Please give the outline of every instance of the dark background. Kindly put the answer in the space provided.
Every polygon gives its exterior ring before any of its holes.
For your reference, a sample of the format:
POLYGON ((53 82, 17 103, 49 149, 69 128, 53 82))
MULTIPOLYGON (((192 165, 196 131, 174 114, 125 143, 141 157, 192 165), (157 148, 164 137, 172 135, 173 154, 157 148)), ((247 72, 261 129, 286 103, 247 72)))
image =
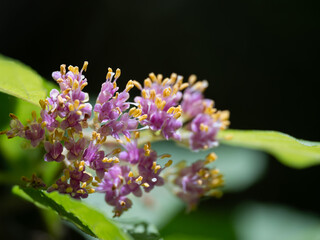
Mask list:
MULTIPOLYGON (((214 99, 219 109, 230 109, 232 128, 249 129, 277 130, 303 139, 320 141, 320 118, 318 111, 320 102, 318 78, 319 30, 319 7, 313 1, 249 0, 220 1, 216 0, 196 1, 187 0, 153 1, 28 1, 1 1, 0 10, 0 53, 20 60, 33 68, 46 78, 50 80, 51 72, 59 69, 59 65, 63 63, 82 66, 84 59, 89 61, 87 76, 89 84, 86 90, 93 94, 97 94, 107 72, 107 67, 121 68, 122 74, 119 84, 124 87, 127 80, 134 79, 141 81, 151 72, 169 74, 174 71, 185 76, 195 73, 201 79, 207 79, 210 84, 205 96, 214 99)), ((320 213, 317 194, 310 192, 310 186, 319 184, 319 166, 303 170, 288 169, 272 158, 266 177, 252 188, 243 193, 226 197, 226 202, 247 198, 287 204, 300 209, 320 213)))

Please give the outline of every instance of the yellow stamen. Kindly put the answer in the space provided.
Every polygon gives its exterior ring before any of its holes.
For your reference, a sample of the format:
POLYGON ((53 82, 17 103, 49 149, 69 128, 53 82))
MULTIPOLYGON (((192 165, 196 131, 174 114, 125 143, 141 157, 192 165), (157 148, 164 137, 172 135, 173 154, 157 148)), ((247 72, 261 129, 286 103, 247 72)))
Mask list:
POLYGON ((208 132, 209 128, 208 126, 202 123, 200 125, 200 130, 203 131, 208 132))
POLYGON ((157 80, 157 79, 154 73, 153 72, 149 74, 150 79, 154 82, 158 81, 157 80))
POLYGON ((146 87, 150 88, 152 85, 152 83, 150 79, 148 78, 144 80, 144 85, 145 89, 146 87))
POLYGON ((163 97, 167 97, 170 96, 171 92, 171 88, 169 86, 167 89, 166 87, 163 91, 163 97))
POLYGON ((119 78, 121 74, 121 71, 118 67, 116 70, 115 79, 119 78))
POLYGON ((171 160, 169 160, 165 165, 165 167, 168 167, 172 165, 173 161, 171 160))
POLYGON ((147 188, 151 186, 147 183, 143 183, 143 184, 140 185, 147 188))
POLYGON ((189 83, 184 83, 180 86, 179 90, 181 91, 188 87, 189 85, 189 83))
POLYGON ((196 81, 197 80, 197 76, 193 74, 191 76, 190 74, 188 81, 190 85, 193 85, 196 81))
POLYGON ((147 119, 148 115, 146 114, 143 115, 139 117, 139 121, 143 121, 143 120, 147 119))
POLYGON ((172 156, 169 154, 164 154, 159 158, 163 159, 166 158, 170 158, 172 156))
POLYGON ((134 176, 131 170, 128 174, 128 177, 133 177, 134 176))
POLYGON ((71 193, 73 190, 73 188, 72 187, 68 187, 66 190, 67 193, 71 193))
POLYGON ((60 71, 61 75, 65 75, 66 73, 66 66, 67 65, 64 64, 60 65, 60 71))
POLYGON ((87 70, 88 62, 89 61, 84 61, 84 63, 81 71, 86 71, 87 70))
POLYGON ((212 162, 216 160, 217 159, 217 155, 213 152, 209 154, 208 154, 206 158, 205 164, 211 163, 212 162))
POLYGON ((140 83, 138 81, 134 80, 132 82, 136 88, 138 88, 140 91, 142 88, 142 87, 140 83))

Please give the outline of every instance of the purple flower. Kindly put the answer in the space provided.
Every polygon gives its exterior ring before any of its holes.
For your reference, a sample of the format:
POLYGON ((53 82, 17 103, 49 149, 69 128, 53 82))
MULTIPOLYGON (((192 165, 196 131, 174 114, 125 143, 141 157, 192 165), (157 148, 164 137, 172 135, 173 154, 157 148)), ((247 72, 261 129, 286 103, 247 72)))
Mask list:
POLYGON ((137 129, 138 125, 138 121, 134 118, 130 117, 131 116, 127 113, 122 114, 122 115, 119 120, 114 120, 110 121, 101 127, 98 131, 102 136, 111 136, 117 139, 121 138, 119 134, 123 134, 127 137, 130 138, 130 132, 137 129))
POLYGON ((74 113, 71 113, 66 119, 61 122, 61 127, 64 131, 65 130, 68 128, 72 128, 78 132, 80 132, 82 131, 82 127, 80 123, 81 121, 80 116, 78 114, 74 113))
POLYGON ((44 143, 44 147, 47 153, 45 155, 44 160, 48 162, 54 161, 59 162, 63 161, 65 157, 62 153, 63 151, 63 147, 61 143, 59 142, 51 143, 47 141, 45 142, 44 143))
POLYGON ((104 176, 99 186, 95 189, 99 192, 105 193, 105 200, 109 205, 114 206, 114 210, 115 216, 121 216, 122 212, 127 210, 132 206, 131 200, 126 197, 130 192, 137 196, 141 196, 142 192, 138 184, 135 182, 133 177, 129 177, 130 169, 128 166, 123 166, 115 165, 108 170, 104 175, 104 176))
POLYGON ((178 119, 181 114, 181 109, 178 104, 183 94, 178 90, 181 86, 182 82, 182 78, 179 76, 177 81, 177 75, 173 75, 171 79, 167 79, 162 82, 162 77, 155 77, 153 73, 149 75, 152 80, 148 79, 145 80, 144 87, 141 92, 143 96, 135 98, 135 102, 138 103, 141 110, 141 116, 145 115, 146 117, 140 120, 140 123, 145 126, 149 126, 151 130, 156 131, 160 130, 163 136, 167 139, 171 138, 179 140, 181 135, 177 132, 182 126, 182 122, 178 119))
POLYGON ((210 115, 204 114, 200 114, 192 120, 190 128, 191 128, 192 134, 189 140, 190 145, 192 149, 192 150, 196 150, 210 148, 218 145, 218 142, 216 138, 217 134, 220 129, 221 125, 221 122, 219 121, 214 120, 210 115))
POLYGON ((222 176, 219 171, 214 169, 210 169, 204 166, 208 163, 208 161, 200 160, 190 165, 192 166, 182 168, 178 171, 177 176, 174 182, 181 190, 176 195, 188 204, 188 210, 192 210, 197 204, 200 198, 208 194, 215 194, 219 193, 215 189, 223 185, 223 181, 222 176))
POLYGON ((67 157, 69 160, 73 160, 81 158, 86 144, 86 142, 85 138, 80 138, 76 143, 73 139, 69 140, 71 141, 65 142, 65 146, 69 151, 67 155, 67 157))
POLYGON ((139 175, 143 177, 142 182, 142 184, 147 184, 145 188, 145 192, 150 192, 154 187, 155 186, 160 186, 164 185, 164 180, 160 175, 160 174, 163 169, 158 164, 157 166, 153 163, 156 163, 157 158, 157 154, 155 151, 151 151, 149 155, 150 156, 145 156, 145 154, 141 155, 141 159, 138 166, 139 174, 139 175))
POLYGON ((38 146, 40 142, 44 140, 45 132, 45 131, 41 126, 41 124, 37 123, 31 123, 25 131, 25 138, 31 141, 31 145, 34 147, 38 146))
POLYGON ((125 149, 126 147, 126 150, 119 153, 119 159, 127 162, 132 164, 136 164, 138 163, 140 159, 140 155, 143 154, 144 154, 144 150, 137 147, 137 141, 133 141, 131 142, 126 144, 125 149))
POLYGON ((14 137, 17 136, 24 138, 25 138, 25 128, 23 124, 20 121, 14 114, 10 114, 10 116, 12 119, 10 122, 10 126, 11 130, 7 131, 6 134, 9 139, 14 137))

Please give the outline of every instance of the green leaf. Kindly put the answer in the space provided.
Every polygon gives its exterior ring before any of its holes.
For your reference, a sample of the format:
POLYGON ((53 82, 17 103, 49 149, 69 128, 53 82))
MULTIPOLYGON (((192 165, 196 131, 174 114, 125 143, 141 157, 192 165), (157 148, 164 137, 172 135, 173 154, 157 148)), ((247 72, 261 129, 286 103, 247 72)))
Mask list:
POLYGON ((240 205, 235 212, 235 227, 237 234, 237 239, 242 240, 270 240, 268 239, 277 240, 289 239, 292 240, 316 240, 320 239, 320 218, 314 214, 307 213, 298 211, 285 206, 266 204, 248 202, 240 205))
POLYGON ((14 186, 12 190, 14 194, 15 194, 33 203, 39 207, 44 208, 48 208, 53 210, 57 213, 63 218, 71 222, 81 229, 81 230, 90 235, 96 237, 100 239, 111 240, 125 240, 130 238, 111 221, 105 218, 105 216, 99 212, 79 201, 72 199, 66 195, 62 195, 56 192, 51 193, 47 193, 42 190, 38 190, 31 188, 22 188, 18 186, 14 186))
POLYGON ((231 140, 223 140, 222 139, 222 143, 232 145, 250 148, 265 151, 271 154, 284 164, 291 167, 298 168, 302 168, 309 167, 315 165, 320 164, 320 143, 296 139, 286 134, 274 131, 243 130, 226 130, 219 133, 219 137, 223 139, 226 137, 232 137, 231 140))
POLYGON ((35 105, 38 105, 40 99, 44 99, 48 94, 50 89, 52 89, 53 85, 52 83, 47 82, 31 68, 16 60, 0 55, 0 70, 1 74, 0 79, 0 91, 24 100, 29 102, 35 105))

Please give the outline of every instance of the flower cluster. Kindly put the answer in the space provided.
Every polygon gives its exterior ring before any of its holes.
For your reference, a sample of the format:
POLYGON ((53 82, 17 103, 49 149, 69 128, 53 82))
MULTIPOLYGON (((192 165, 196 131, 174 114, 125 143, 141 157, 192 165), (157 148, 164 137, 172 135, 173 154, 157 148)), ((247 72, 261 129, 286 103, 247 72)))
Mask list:
MULTIPOLYGON (((196 81, 196 77, 192 75, 187 82, 183 82, 183 77, 173 74, 168 78, 152 73, 144 81, 143 87, 138 81, 132 80, 128 81, 124 90, 120 91, 117 82, 121 74, 119 68, 115 72, 109 67, 106 79, 102 86, 94 106, 88 103, 89 97, 83 90, 88 83, 83 74, 86 70, 89 63, 85 62, 81 70, 77 67, 69 66, 67 71, 65 65, 61 65, 60 71, 53 72, 52 77, 59 84, 60 90, 53 89, 45 100, 40 100, 41 111, 38 119, 36 112, 32 112, 32 119, 24 126, 14 114, 9 114, 12 119, 10 125, 11 129, 3 132, 10 138, 17 136, 28 139, 33 148, 43 144, 45 151, 44 160, 48 162, 60 162, 65 166, 60 178, 46 190, 50 192, 57 191, 62 194, 67 194, 76 199, 87 198, 89 194, 96 192, 105 193, 105 201, 114 208, 114 215, 119 216, 131 207, 130 194, 140 198, 144 192, 149 192, 156 187, 164 185, 166 180, 172 179, 176 189, 177 196, 187 203, 190 209, 196 205, 202 196, 218 194, 217 188, 223 184, 222 175, 215 169, 210 169, 206 166, 216 158, 212 152, 205 160, 200 160, 189 166, 179 164, 171 168, 172 160, 167 160, 164 164, 159 164, 160 160, 172 157, 168 154, 159 155, 151 147, 151 140, 162 138, 166 140, 182 141, 188 139, 188 145, 193 150, 208 149, 218 144, 217 134, 220 129, 225 129, 229 124, 229 111, 216 111, 212 100, 204 98, 203 92, 207 86, 207 81, 196 81), (133 102, 129 101, 129 92, 134 86, 141 91, 141 95, 134 98, 133 102), (169 167, 174 171, 166 171, 169 167), (143 133, 143 138, 139 136, 143 133)), ((39 179, 33 180, 28 180, 31 186, 46 186, 39 179)))

